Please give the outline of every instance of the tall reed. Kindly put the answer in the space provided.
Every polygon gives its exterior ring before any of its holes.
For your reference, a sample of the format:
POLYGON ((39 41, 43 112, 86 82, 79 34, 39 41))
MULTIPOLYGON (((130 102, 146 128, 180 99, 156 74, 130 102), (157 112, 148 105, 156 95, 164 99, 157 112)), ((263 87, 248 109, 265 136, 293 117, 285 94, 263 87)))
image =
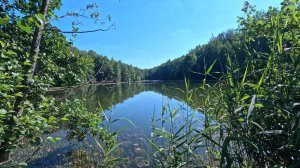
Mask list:
MULTIPOLYGON (((163 107, 163 112, 160 121, 162 126, 158 128, 153 124, 154 137, 150 142, 157 151, 156 160, 160 167, 183 167, 191 164, 201 166, 240 167, 299 166, 300 153, 300 59, 299 26, 300 19, 299 6, 299 1, 283 1, 280 11, 272 8, 263 17, 259 17, 254 8, 250 6, 245 12, 247 17, 240 20, 240 26, 244 36, 243 44, 246 58, 242 64, 237 60, 237 56, 227 56, 227 67, 221 78, 213 83, 208 83, 205 79, 199 88, 191 91, 186 81, 185 102, 196 106, 199 112, 203 113, 204 118, 195 117, 194 113, 186 109, 186 115, 182 116, 184 123, 178 126, 174 125, 177 113, 185 107, 172 110, 166 103, 163 107), (250 45, 262 39, 268 42, 265 50, 259 52, 250 45), (163 126, 166 121, 170 122, 170 130, 166 131, 163 126), (197 127, 198 123, 202 123, 202 128, 197 127), (206 151, 197 150, 202 148, 206 151), (199 96, 193 98, 195 94, 199 96)), ((213 75, 212 71, 214 63, 209 68, 205 68, 205 77, 213 75)))

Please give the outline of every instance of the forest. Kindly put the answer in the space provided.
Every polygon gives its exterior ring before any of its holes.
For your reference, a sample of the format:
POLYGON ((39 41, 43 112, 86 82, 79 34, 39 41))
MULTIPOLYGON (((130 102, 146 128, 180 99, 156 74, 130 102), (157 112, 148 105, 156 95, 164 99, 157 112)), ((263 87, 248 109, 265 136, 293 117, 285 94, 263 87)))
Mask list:
MULTIPOLYGON (((213 67, 212 73, 208 78, 212 80, 218 79, 226 69, 227 55, 237 55, 237 62, 242 66, 244 66, 246 55, 245 51, 242 50, 244 42, 244 38, 242 30, 228 30, 228 31, 221 33, 215 37, 212 37, 208 43, 203 45, 200 45, 189 51, 189 53, 173 60, 170 60, 156 67, 148 69, 142 69, 123 63, 112 58, 110 59, 106 56, 104 56, 93 51, 82 51, 74 47, 71 48, 72 53, 77 57, 85 60, 84 64, 86 67, 81 66, 83 70, 87 69, 81 74, 85 74, 78 79, 68 79, 60 78, 59 76, 55 77, 55 82, 54 86, 69 86, 78 84, 81 81, 89 81, 92 83, 103 82, 112 83, 127 82, 147 80, 163 80, 161 81, 183 80, 186 78, 192 80, 203 80, 205 77, 205 69, 215 62, 216 66, 213 67)), ((267 52, 267 40, 262 37, 258 40, 250 43, 246 46, 258 52, 267 52)), ((264 14, 261 13, 257 13, 256 16, 264 14)))
POLYGON ((75 48, 74 49, 73 48, 74 52, 75 53, 82 56, 83 57, 87 57, 93 60, 94 65, 93 63, 92 69, 89 70, 92 72, 90 75, 90 80, 96 82, 107 82, 116 83, 123 82, 140 81, 144 79, 144 72, 143 70, 121 62, 122 61, 117 61, 112 58, 110 60, 108 57, 100 55, 93 51, 81 51, 75 48))
MULTIPOLYGON (((93 82, 109 82, 114 83, 147 80, 163 80, 161 81, 183 80, 186 78, 190 80, 203 80, 205 77, 205 71, 212 63, 217 64, 213 67, 211 75, 207 77, 208 79, 215 80, 219 78, 226 69, 227 56, 237 56, 236 59, 239 65, 243 66, 246 58, 246 52, 242 49, 245 42, 245 36, 243 36, 243 30, 228 30, 228 31, 221 33, 215 37, 213 36, 207 44, 197 46, 189 51, 187 54, 173 60, 170 60, 156 67, 148 69, 142 69, 123 63, 112 58, 110 60, 107 56, 103 56, 93 51, 82 51, 72 46, 72 52, 79 57, 84 58, 93 63, 89 66, 87 66, 88 76, 82 78, 82 80, 93 82)), ((268 52, 267 39, 261 36, 258 40, 248 43, 246 47, 257 52, 268 52)), ((68 80, 56 78, 55 86, 68 86, 76 84, 75 80, 69 84, 61 82, 68 80)), ((257 13, 255 17, 265 15, 262 13, 257 13)))
MULTIPOLYGON (((156 80, 167 81, 183 80, 185 84, 186 89, 177 88, 178 92, 184 93, 183 99, 172 95, 170 98, 182 99, 186 104, 199 110, 204 117, 200 120, 193 114, 188 113, 183 116, 181 125, 174 124, 180 110, 190 108, 180 107, 174 110, 163 103, 161 118, 151 118, 152 126, 151 138, 147 139, 155 151, 151 159, 151 167, 180 167, 196 165, 218 167, 275 167, 279 166, 296 167, 300 165, 300 63, 300 0, 283 0, 279 9, 271 7, 265 11, 257 11, 255 7, 246 3, 243 9, 244 17, 238 17, 238 28, 229 30, 212 37, 207 44, 201 44, 192 49, 185 55, 150 69, 142 69, 102 55, 92 50, 84 51, 77 48, 67 38, 64 32, 52 25, 53 21, 61 18, 54 13, 62 7, 62 0, 47 0, 19 1, 1 0, 0 5, 0 146, 0 166, 10 164, 12 155, 16 149, 20 149, 29 144, 41 147, 45 141, 61 141, 60 137, 49 136, 60 128, 67 128, 67 139, 81 141, 94 136, 101 152, 98 167, 114 166, 122 164, 127 159, 118 156, 118 149, 122 143, 117 141, 119 131, 112 132, 107 125, 111 121, 98 101, 92 104, 99 104, 98 108, 89 111, 85 105, 86 101, 72 98, 72 92, 59 97, 49 94, 49 90, 54 87, 72 87, 76 89, 89 84, 110 84, 140 82, 156 80), (189 80, 200 80, 198 89, 190 88, 189 80), (199 129, 193 125, 202 122, 203 128, 199 129), (166 130, 164 126, 168 122, 171 128, 166 130), (206 152, 202 152, 204 143, 206 152), (214 83, 206 82, 213 79, 214 83)), ((118 85, 118 95, 125 91, 124 98, 130 98, 143 91, 148 87, 137 87, 134 93, 129 93, 130 88, 123 88, 118 85)), ((84 16, 96 20, 100 15, 92 11, 96 5, 86 5, 84 16)), ((15 161, 18 166, 25 166, 37 152, 33 152, 30 158, 15 161)), ((72 17, 83 17, 75 13, 67 13, 72 17)), ((80 33, 75 25, 72 34, 80 33)), ((124 99, 113 98, 116 102, 121 103, 124 99)), ((105 109, 110 109, 111 99, 105 109)), ((159 94, 164 91, 159 89, 159 94)))

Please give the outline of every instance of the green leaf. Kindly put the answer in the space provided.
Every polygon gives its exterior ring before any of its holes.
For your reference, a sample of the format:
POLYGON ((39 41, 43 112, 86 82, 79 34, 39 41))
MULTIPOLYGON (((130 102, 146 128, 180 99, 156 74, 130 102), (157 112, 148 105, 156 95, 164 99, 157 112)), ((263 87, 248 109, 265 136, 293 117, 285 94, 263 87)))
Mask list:
POLYGON ((248 86, 252 88, 256 88, 255 89, 259 87, 257 86, 259 85, 251 83, 247 83, 248 86))
POLYGON ((292 11, 296 9, 296 6, 294 5, 290 5, 286 6, 283 10, 284 11, 291 10, 292 11))
POLYGON ((23 64, 29 66, 31 65, 30 60, 27 59, 23 64))
POLYGON ((25 166, 29 165, 25 162, 21 162, 20 164, 19 162, 19 166, 25 166))
POLYGON ((250 105, 248 109, 247 118, 247 122, 248 124, 248 120, 255 106, 256 96, 257 95, 253 95, 252 98, 250 105))
POLYGON ((0 41, 0 45, 1 47, 5 47, 5 43, 2 41, 0 41))
POLYGON ((182 125, 176 133, 175 132, 174 138, 177 138, 177 134, 178 136, 180 132, 181 134, 181 132, 185 127, 185 125, 182 125))
POLYGON ((298 12, 293 11, 293 18, 296 22, 300 22, 299 21, 297 14, 298 12))
POLYGON ((210 66, 206 72, 205 73, 206 75, 209 74, 217 60, 215 60, 210 66))
POLYGON ((46 140, 53 142, 55 142, 54 138, 52 137, 47 137, 46 140))
POLYGON ((62 138, 61 137, 57 137, 53 140, 58 141, 62 140, 62 138))
POLYGON ((61 118, 62 121, 68 121, 69 119, 65 117, 61 118))
POLYGON ((6 16, 4 18, 0 18, 0 25, 3 25, 9 23, 9 17, 6 13, 6 16))
POLYGON ((53 142, 59 141, 63 139, 59 137, 55 137, 55 138, 49 136, 49 137, 46 138, 46 140, 53 142))
POLYGON ((24 21, 23 20, 19 20, 17 23, 17 25, 19 28, 27 33, 31 33, 31 29, 28 24, 24 21))
POLYGON ((271 55, 268 59, 267 66, 264 71, 257 85, 257 89, 259 89, 265 79, 265 75, 266 76, 269 69, 270 69, 271 63, 271 55))
POLYGON ((221 146, 221 144, 220 144, 213 139, 210 135, 208 135, 201 131, 199 131, 195 129, 194 130, 194 131, 200 134, 205 138, 209 140, 213 143, 218 146, 221 146))
POLYGON ((58 119, 56 117, 52 116, 50 116, 48 120, 50 120, 47 122, 51 123, 53 123, 58 119))
POLYGON ((244 123, 244 118, 239 118, 238 121, 242 123, 243 121, 244 123))
POLYGON ((8 112, 4 109, 0 109, 0 115, 3 115, 7 113, 8 112))
POLYGON ((45 20, 45 18, 43 14, 39 13, 35 15, 36 18, 39 22, 40 23, 36 22, 35 25, 39 28, 41 28, 41 24, 42 26, 45 20))
POLYGON ((35 15, 36 17, 37 18, 42 21, 46 20, 43 18, 45 18, 43 14, 39 13, 35 15))
POLYGON ((30 23, 33 23, 34 22, 34 18, 33 17, 30 17, 26 20, 30 23))
POLYGON ((6 54, 11 55, 17 55, 17 53, 13 51, 10 50, 6 52, 6 54))
POLYGON ((259 107, 260 108, 265 106, 262 104, 255 104, 255 107, 259 107))
POLYGON ((13 120, 17 123, 18 123, 18 118, 15 116, 13 116, 13 120))
POLYGON ((264 21, 262 20, 260 20, 258 21, 257 22, 258 25, 263 25, 264 23, 264 21))
POLYGON ((100 141, 97 141, 94 137, 94 139, 96 143, 101 149, 103 152, 105 150, 99 142, 100 141))
POLYGON ((117 149, 122 143, 117 143, 119 144, 116 144, 108 151, 106 155, 108 155, 117 149))
POLYGON ((18 97, 23 97, 23 93, 19 92, 20 93, 16 93, 15 96, 18 97))
POLYGON ((168 158, 163 151, 163 148, 158 147, 153 141, 147 138, 147 139, 150 143, 156 150, 157 152, 161 154, 164 158, 168 158))
POLYGON ((131 120, 125 117, 119 118, 120 120, 123 119, 125 120, 132 125, 132 126, 137 127, 131 120))
POLYGON ((174 118, 178 113, 180 109, 181 111, 181 108, 176 109, 174 112, 171 113, 171 119, 175 119, 174 118))
POLYGON ((248 66, 247 64, 244 74, 241 84, 243 86, 244 86, 246 77, 248 72, 248 66))
POLYGON ((249 95, 245 95, 241 100, 247 100, 250 96, 249 95))

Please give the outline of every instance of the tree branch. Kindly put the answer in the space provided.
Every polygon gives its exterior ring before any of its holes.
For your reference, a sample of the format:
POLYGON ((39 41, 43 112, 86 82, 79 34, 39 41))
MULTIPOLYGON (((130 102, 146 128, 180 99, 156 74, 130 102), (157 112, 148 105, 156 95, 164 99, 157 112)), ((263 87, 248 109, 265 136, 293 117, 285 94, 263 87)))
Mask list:
POLYGON ((77 31, 64 31, 57 29, 45 29, 48 30, 53 31, 57 31, 64 34, 78 34, 89 33, 103 31, 107 31, 113 28, 115 28, 115 24, 113 24, 115 23, 111 24, 108 28, 104 29, 101 28, 93 30, 77 31))
POLYGON ((68 17, 80 17, 90 19, 97 20, 101 20, 96 17, 100 15, 97 15, 95 18, 93 14, 95 13, 95 12, 91 11, 91 10, 98 7, 94 5, 96 4, 91 4, 89 5, 85 8, 79 9, 73 12, 68 12, 65 14, 61 16, 56 17, 50 21, 56 21, 63 18, 68 17), (86 15, 86 12, 88 12, 90 11, 92 12, 90 12, 91 14, 92 15, 86 15))

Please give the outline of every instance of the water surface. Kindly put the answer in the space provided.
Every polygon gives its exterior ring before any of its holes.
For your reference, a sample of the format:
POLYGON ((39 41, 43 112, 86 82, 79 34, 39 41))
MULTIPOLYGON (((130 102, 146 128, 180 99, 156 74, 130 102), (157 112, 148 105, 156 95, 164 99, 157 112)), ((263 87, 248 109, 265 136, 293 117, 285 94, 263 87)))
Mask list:
MULTIPOLYGON (((118 136, 118 140, 122 142, 120 155, 129 159, 129 161, 120 167, 137 167, 137 158, 142 158, 145 160, 151 160, 151 147, 146 139, 151 137, 151 119, 154 113, 155 120, 160 119, 163 107, 167 107, 171 110, 181 108, 179 115, 186 115, 187 111, 190 113, 196 111, 200 118, 202 113, 198 113, 196 109, 188 105, 184 102, 185 92, 184 94, 185 87, 184 83, 172 83, 162 84, 158 83, 152 84, 137 83, 133 84, 125 84, 101 86, 102 85, 95 85, 85 86, 74 94, 73 94, 72 98, 80 99, 85 102, 86 106, 90 111, 95 111, 100 105, 110 120, 119 119, 121 120, 112 124, 109 129, 113 131, 124 129, 118 136), (135 144, 142 148, 142 152, 137 154, 134 150, 135 144)), ((71 141, 66 141, 66 130, 61 130, 50 136, 56 137, 57 136, 62 137, 62 140, 56 143, 47 142, 37 156, 29 163, 28 167, 57 167, 61 166, 66 167, 74 167, 74 165, 80 166, 80 164, 88 164, 95 165, 97 158, 102 156, 96 154, 100 151, 92 137, 88 137, 85 141, 79 142, 75 140, 71 141), (82 157, 91 154, 95 156, 87 156, 88 160, 83 163, 77 163, 78 156, 82 157)), ((30 150, 35 149, 32 147, 19 152, 18 159, 25 158, 30 154, 30 150)), ((195 88, 199 85, 191 83, 190 89, 195 88)), ((166 129, 168 129, 168 124, 166 124, 166 129)), ((201 127, 200 123, 198 126, 201 127)))

